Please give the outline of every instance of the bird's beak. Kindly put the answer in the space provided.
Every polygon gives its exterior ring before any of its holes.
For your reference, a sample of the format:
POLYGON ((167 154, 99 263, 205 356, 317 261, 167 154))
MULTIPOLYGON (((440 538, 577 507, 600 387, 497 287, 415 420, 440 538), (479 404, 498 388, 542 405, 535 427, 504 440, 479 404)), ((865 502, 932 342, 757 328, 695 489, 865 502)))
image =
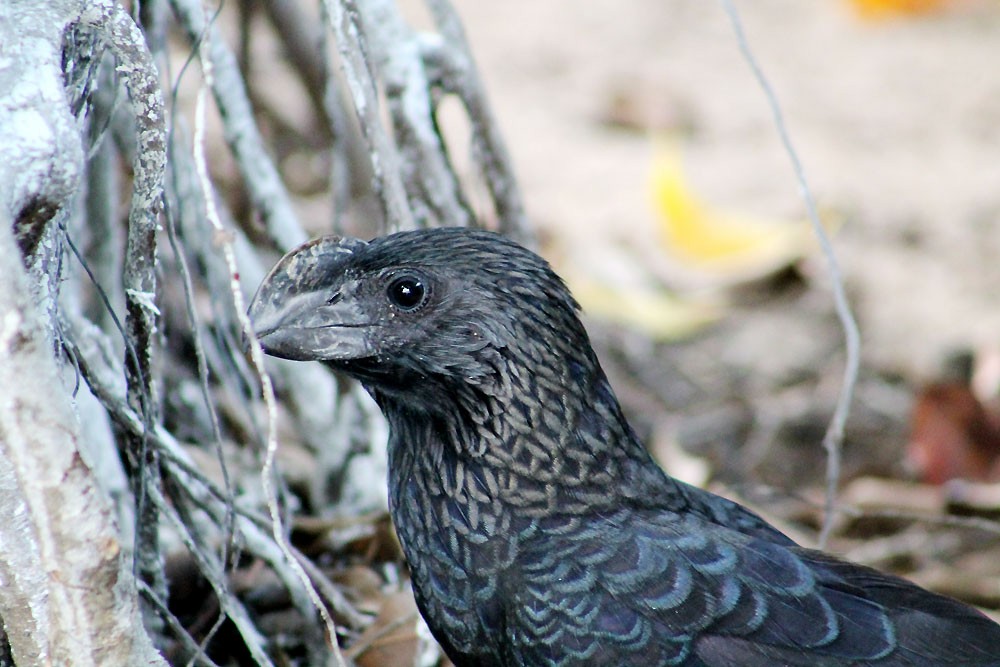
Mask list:
POLYGON ((285 255, 266 276, 250 304, 248 313, 253 329, 265 352, 273 356, 295 360, 339 360, 360 358, 371 355, 370 334, 374 326, 349 292, 352 285, 341 277, 352 254, 367 244, 363 241, 348 238, 324 237, 308 242, 285 255), (340 292, 333 286, 341 286, 340 292))

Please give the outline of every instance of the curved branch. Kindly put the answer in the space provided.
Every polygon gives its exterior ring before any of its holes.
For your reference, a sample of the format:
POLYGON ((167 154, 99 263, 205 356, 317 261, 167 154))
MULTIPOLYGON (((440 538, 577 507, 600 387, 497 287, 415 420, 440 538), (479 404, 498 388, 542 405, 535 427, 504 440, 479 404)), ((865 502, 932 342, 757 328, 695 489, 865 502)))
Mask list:
MULTIPOLYGON (((136 122, 136 150, 133 166, 134 177, 123 279, 125 289, 126 371, 129 403, 145 417, 148 427, 156 418, 152 363, 157 311, 156 305, 156 233, 161 206, 166 157, 164 106, 156 68, 141 32, 124 8, 111 0, 98 0, 87 6, 80 16, 80 23, 92 29, 116 58, 118 73, 128 91, 132 114, 136 122)), ((132 470, 131 478, 138 505, 135 556, 139 573, 152 589, 165 596, 166 587, 160 562, 157 513, 153 504, 145 502, 146 488, 160 486, 159 461, 155 448, 149 446, 146 437, 130 437, 127 442, 132 470)))
POLYGON ((223 122, 225 137, 233 153, 255 208, 259 214, 272 241, 283 253, 306 241, 306 235, 298 221, 287 190, 264 144, 254 120, 253 110, 235 57, 213 24, 206 22, 203 5, 195 0, 170 0, 180 23, 193 45, 206 40, 213 73, 212 92, 223 122))
POLYGON ((490 192, 498 218, 500 231, 527 245, 532 245, 534 240, 514 173, 513 164, 500 131, 500 127, 492 112, 461 23, 449 0, 426 0, 443 39, 423 39, 423 54, 425 65, 436 74, 434 83, 461 100, 471 124, 475 158, 478 162, 490 192))

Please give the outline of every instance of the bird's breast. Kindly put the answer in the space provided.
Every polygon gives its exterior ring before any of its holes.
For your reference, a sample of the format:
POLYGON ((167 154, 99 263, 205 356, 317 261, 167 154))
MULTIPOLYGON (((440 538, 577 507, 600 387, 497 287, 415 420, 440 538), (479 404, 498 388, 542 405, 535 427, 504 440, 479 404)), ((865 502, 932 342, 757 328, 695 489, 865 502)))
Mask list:
POLYGON ((390 485, 390 509, 405 557, 410 568, 413 588, 419 606, 432 627, 446 637, 439 639, 464 654, 471 655, 497 643, 497 635, 503 632, 504 582, 517 560, 520 536, 531 528, 509 512, 500 510, 495 504, 460 493, 452 495, 441 492, 439 485, 411 475, 390 485))

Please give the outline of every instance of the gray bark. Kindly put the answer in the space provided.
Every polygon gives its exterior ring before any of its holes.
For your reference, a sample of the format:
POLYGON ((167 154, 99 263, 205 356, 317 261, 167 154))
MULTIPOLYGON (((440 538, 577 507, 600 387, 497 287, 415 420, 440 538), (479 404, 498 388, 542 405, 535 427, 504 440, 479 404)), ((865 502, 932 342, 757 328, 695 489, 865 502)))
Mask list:
POLYGON ((140 620, 137 588, 119 534, 111 501, 80 453, 80 430, 55 352, 59 338, 51 316, 55 311, 57 280, 38 280, 38 271, 58 266, 58 236, 52 229, 74 203, 83 170, 84 152, 80 128, 66 93, 62 60, 70 28, 116 14, 110 3, 12 1, 0 4, 0 272, 4 283, 0 293, 0 541, 0 613, 16 664, 96 665, 165 664, 149 640, 140 620), (21 256, 36 268, 30 278, 21 256))

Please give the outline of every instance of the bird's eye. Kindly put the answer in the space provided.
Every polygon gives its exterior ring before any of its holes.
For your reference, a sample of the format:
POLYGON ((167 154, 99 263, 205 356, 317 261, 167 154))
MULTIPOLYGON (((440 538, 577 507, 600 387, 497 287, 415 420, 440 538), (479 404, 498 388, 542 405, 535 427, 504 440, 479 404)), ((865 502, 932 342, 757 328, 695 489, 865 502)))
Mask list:
POLYGON ((421 280, 413 276, 403 276, 392 281, 388 287, 387 295, 391 303, 403 311, 413 311, 423 305, 426 297, 426 288, 421 280))

